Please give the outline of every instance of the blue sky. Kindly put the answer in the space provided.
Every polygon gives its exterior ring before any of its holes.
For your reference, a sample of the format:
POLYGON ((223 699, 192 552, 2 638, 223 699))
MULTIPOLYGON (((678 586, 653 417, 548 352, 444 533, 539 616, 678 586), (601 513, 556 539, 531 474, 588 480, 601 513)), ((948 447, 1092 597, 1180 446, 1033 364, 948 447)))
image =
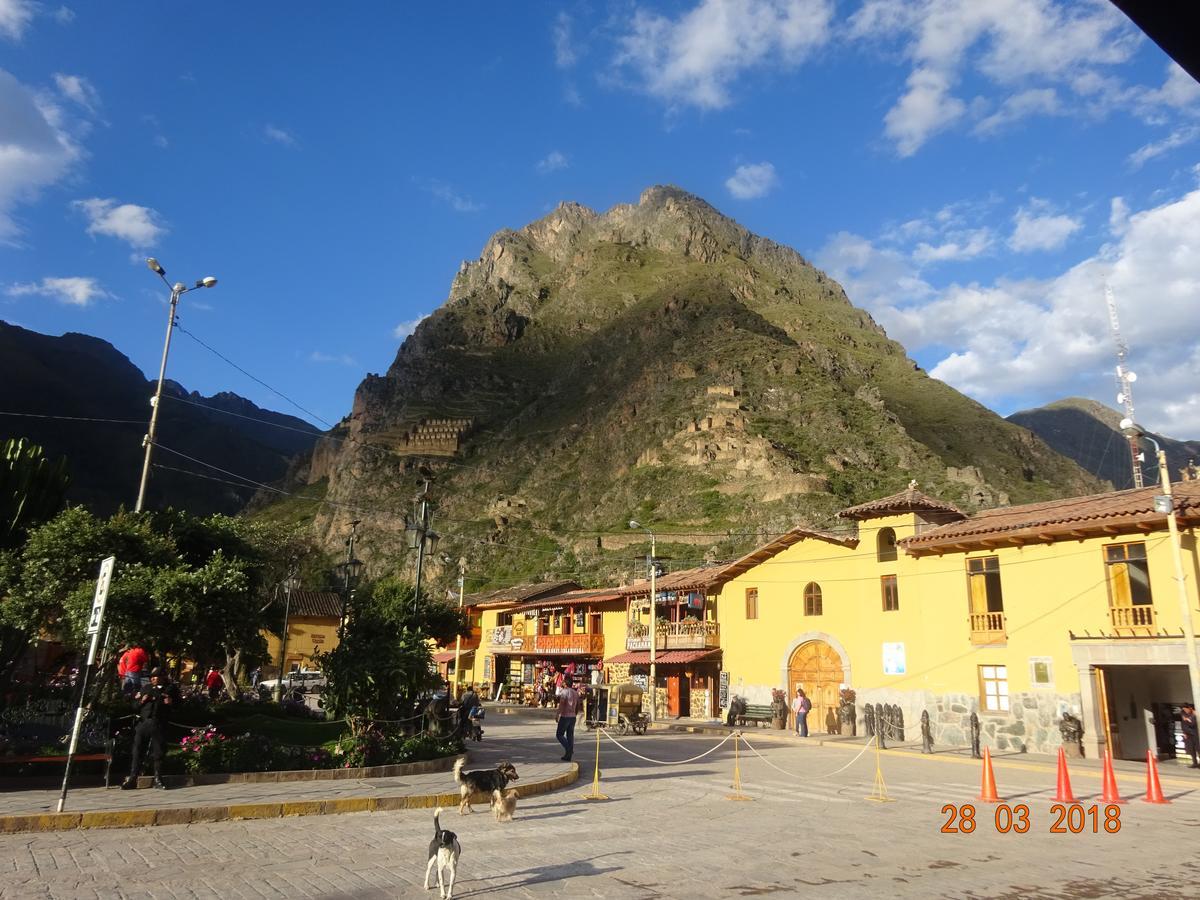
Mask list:
MULTIPOLYGON (((1195 299, 1200 282, 1200 88, 1107 2, 1032 0, 694 0, 679 3, 477 4, 440 14, 407 4, 233 3, 89 4, 0 0, 0 318, 43 332, 81 331, 109 339, 147 372, 157 369, 166 293, 141 260, 153 254, 181 281, 216 275, 219 286, 183 298, 182 325, 329 422, 345 414, 363 374, 386 371, 407 328, 443 301, 460 260, 477 256, 491 232, 528 223, 567 198, 599 209, 634 200, 647 185, 672 182, 700 195, 754 231, 790 245, 835 276, 927 370, 1002 413, 1075 394, 1115 400, 1103 284, 1112 284, 1138 375, 1135 397, 1144 424, 1181 437, 1200 437, 1200 325, 1195 299)), ((227 388, 280 411, 297 411, 182 336, 173 347, 169 375, 204 394, 227 388)))

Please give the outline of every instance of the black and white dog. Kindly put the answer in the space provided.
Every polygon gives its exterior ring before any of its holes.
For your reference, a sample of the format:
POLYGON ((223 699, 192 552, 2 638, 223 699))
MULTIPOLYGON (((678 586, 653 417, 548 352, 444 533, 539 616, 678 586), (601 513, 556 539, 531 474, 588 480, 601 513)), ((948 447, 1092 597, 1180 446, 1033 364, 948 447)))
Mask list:
POLYGON ((438 807, 434 814, 435 835, 428 848, 428 860, 424 887, 428 891, 431 871, 436 867, 440 897, 444 900, 451 898, 455 881, 458 861, 461 853, 461 846, 455 833, 441 828, 439 818, 442 808, 438 807), (444 881, 444 871, 448 873, 448 886, 444 881))
POLYGON ((495 769, 468 771, 462 771, 466 760, 460 757, 454 765, 454 778, 460 787, 461 802, 459 808, 460 814, 472 813, 471 802, 472 795, 477 793, 492 796, 498 791, 503 792, 509 782, 518 780, 518 775, 512 764, 506 761, 499 763, 495 769))

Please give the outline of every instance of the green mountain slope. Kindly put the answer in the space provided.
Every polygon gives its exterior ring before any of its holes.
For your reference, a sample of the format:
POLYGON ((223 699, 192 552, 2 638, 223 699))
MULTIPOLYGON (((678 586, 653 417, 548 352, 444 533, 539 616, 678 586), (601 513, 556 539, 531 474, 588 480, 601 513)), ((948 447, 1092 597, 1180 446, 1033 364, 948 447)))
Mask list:
POLYGON ((455 277, 447 301, 405 341, 387 374, 364 379, 335 441, 322 442, 303 474, 311 484, 328 478, 327 500, 315 525, 334 546, 352 518, 362 518, 363 550, 384 567, 403 563, 403 514, 410 509, 418 461, 436 468, 437 519, 454 556, 467 555, 476 573, 618 575, 632 568, 625 524, 632 514, 666 532, 686 532, 671 539, 676 563, 728 554, 800 520, 824 523, 841 507, 894 491, 916 477, 923 489, 968 507, 1033 500, 1098 489, 1097 481, 1030 434, 924 374, 836 284, 790 249, 751 234, 701 200, 674 187, 656 187, 602 215, 570 203, 518 231, 501 231, 455 277), (440 435, 460 444, 453 457, 430 456, 440 435))

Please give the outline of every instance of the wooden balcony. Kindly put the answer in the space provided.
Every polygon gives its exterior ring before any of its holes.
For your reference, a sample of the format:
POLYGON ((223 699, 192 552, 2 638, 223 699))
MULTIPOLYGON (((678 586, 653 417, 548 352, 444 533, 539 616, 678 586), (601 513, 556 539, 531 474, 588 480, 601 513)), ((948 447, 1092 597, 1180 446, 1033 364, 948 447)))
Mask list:
POLYGON ((1119 606, 1110 608, 1111 622, 1113 627, 1119 631, 1126 631, 1132 633, 1152 633, 1156 623, 1155 613, 1152 605, 1119 606))
POLYGON ((603 656, 604 650, 604 638, 602 634, 590 634, 582 633, 565 635, 538 635, 535 640, 535 648, 537 653, 553 654, 573 654, 589 656, 603 656))
POLYGON ((985 613, 970 614, 971 643, 980 644, 1005 643, 1006 639, 1006 627, 1005 614, 1001 612, 989 612, 985 613))
MULTIPOLYGON (((656 650, 699 649, 714 649, 720 646, 719 622, 706 622, 658 622, 657 627, 656 650)), ((626 650, 649 650, 648 630, 645 625, 630 624, 626 644, 626 650)))

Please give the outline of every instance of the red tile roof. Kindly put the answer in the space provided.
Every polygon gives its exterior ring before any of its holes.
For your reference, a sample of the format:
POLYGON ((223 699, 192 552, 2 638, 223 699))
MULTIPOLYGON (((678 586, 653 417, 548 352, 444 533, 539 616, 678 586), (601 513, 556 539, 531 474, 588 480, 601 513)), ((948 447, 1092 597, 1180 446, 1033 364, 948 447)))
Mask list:
POLYGON ((794 544, 806 539, 817 539, 848 548, 855 548, 859 542, 858 538, 809 528, 802 526, 797 526, 726 566, 721 573, 722 582, 729 580, 749 570, 794 544))
POLYGON ((524 603, 506 610, 505 612, 516 612, 550 606, 574 606, 622 600, 622 596, 617 589, 603 588, 601 589, 583 589, 547 596, 540 600, 524 603))
MULTIPOLYGON (((454 660, 456 654, 454 650, 448 650, 446 651, 439 651, 433 654, 433 658, 436 663, 446 663, 454 660)), ((462 650, 459 655, 460 659, 464 659, 475 652, 474 648, 469 650, 462 650)))
MULTIPOLYGON (((682 591, 706 588, 720 584, 724 566, 702 566, 665 574, 656 580, 655 588, 659 591, 682 591)), ((648 596, 650 587, 648 578, 617 589, 622 597, 648 596)))
POLYGON ((290 617, 329 618, 340 621, 342 608, 342 600, 341 595, 335 592, 322 592, 306 590, 294 590, 291 594, 289 612, 290 617))
POLYGON ((917 483, 913 481, 906 490, 893 495, 841 510, 838 517, 859 521, 908 512, 933 512, 952 515, 959 518, 965 518, 965 514, 953 505, 931 497, 917 490, 917 483))
MULTIPOLYGON (((1105 533, 1113 534, 1166 528, 1166 514, 1154 511, 1153 498, 1161 493, 1161 486, 1150 487, 981 511, 963 521, 950 524, 901 540, 897 543, 912 555, 1009 543, 1028 543, 1105 533)), ((1180 520, 1186 524, 1200 523, 1200 480, 1173 484, 1175 509, 1180 520)))
POLYGON ((570 580, 561 580, 538 583, 517 585, 469 595, 464 599, 464 606, 471 606, 489 608, 527 601, 542 597, 563 593, 581 588, 577 582, 570 580))
MULTIPOLYGON (((686 650, 666 651, 656 654, 655 664, 686 664, 719 653, 719 650, 709 649, 705 650, 686 650)), ((605 660, 605 664, 650 664, 649 651, 630 651, 605 660)))

